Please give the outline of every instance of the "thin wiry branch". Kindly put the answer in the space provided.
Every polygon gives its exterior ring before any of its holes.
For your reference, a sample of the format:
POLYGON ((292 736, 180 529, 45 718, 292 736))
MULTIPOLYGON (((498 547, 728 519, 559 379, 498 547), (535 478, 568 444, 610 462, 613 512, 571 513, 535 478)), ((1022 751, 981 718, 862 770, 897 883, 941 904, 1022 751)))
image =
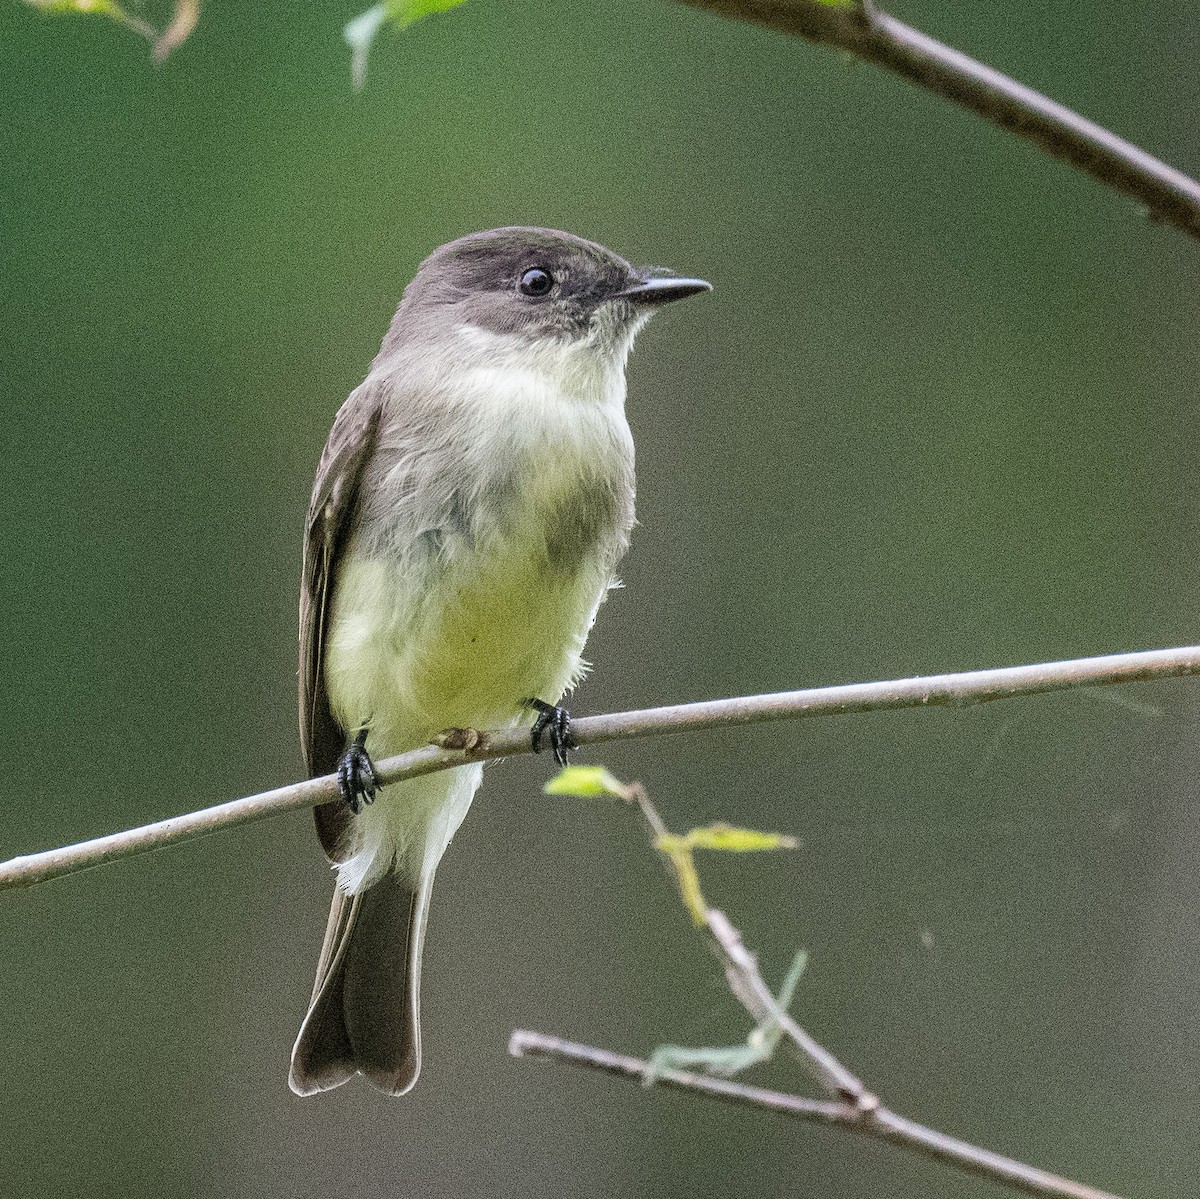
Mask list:
POLYGON ((684 1090, 809 1121, 834 1126, 895 1143, 1033 1195, 1063 1199, 1119 1199, 1115 1195, 1044 1171, 973 1145, 911 1121, 882 1106, 867 1110, 834 1100, 818 1100, 682 1070, 654 1068, 644 1060, 528 1030, 514 1030, 508 1047, 513 1056, 536 1057, 579 1065, 645 1084, 684 1090))
POLYGON ((641 783, 622 785, 617 793, 639 811, 654 845, 678 884, 685 906, 708 934, 709 944, 723 964, 730 991, 752 1017, 759 1031, 769 1027, 777 1028, 794 1055, 802 1061, 831 1098, 818 1100, 758 1088, 673 1068, 663 1069, 643 1061, 529 1031, 514 1030, 509 1045, 510 1054, 552 1057, 642 1081, 647 1086, 658 1082, 823 1123, 830 1123, 898 1145, 1029 1194, 1070 1199, 1117 1199, 1111 1194, 1059 1176, 924 1126, 891 1110, 827 1049, 798 1024, 776 999, 761 974, 756 957, 725 913, 704 903, 698 882, 691 890, 684 883, 685 874, 695 876, 690 859, 685 869, 664 845, 672 837, 641 783))
POLYGON ((1026 138, 1108 186, 1144 204, 1153 218, 1171 225, 1200 240, 1200 183, 1097 124, 996 70, 923 34, 870 4, 846 0, 680 0, 685 3, 840 49, 883 67, 1026 138))
MULTIPOLYGON (((580 746, 619 740, 783 720, 918 707, 961 707, 990 701, 1082 687, 1200 674, 1200 647, 1192 646, 1050 663, 734 698, 575 719, 571 733, 580 746)), ((336 778, 332 775, 293 784, 85 842, 16 858, 0 864, 0 890, 27 886, 283 812, 310 807, 339 797, 336 778)), ((508 757, 530 752, 530 739, 526 729, 510 729, 481 735, 470 750, 463 751, 427 746, 380 761, 376 771, 384 784, 459 766, 465 761, 508 757)))

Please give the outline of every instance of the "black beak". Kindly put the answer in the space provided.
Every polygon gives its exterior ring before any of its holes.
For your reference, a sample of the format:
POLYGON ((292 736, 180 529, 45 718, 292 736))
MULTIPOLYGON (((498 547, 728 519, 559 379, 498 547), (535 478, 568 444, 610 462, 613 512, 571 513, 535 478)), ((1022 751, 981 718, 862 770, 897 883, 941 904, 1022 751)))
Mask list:
POLYGON ((637 304, 658 305, 681 299, 712 290, 712 285, 706 281, 692 278, 664 277, 654 277, 635 281, 621 291, 615 294, 612 298, 625 299, 637 304))

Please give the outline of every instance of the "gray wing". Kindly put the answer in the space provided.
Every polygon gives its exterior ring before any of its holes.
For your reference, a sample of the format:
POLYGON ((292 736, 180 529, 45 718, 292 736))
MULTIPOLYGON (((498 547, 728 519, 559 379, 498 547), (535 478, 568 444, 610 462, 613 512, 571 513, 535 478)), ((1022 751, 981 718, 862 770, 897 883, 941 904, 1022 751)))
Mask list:
MULTIPOLYGON (((355 525, 360 486, 365 468, 375 449, 383 401, 377 390, 361 388, 352 394, 337 415, 319 464, 306 522, 299 613, 299 716, 301 739, 307 769, 312 778, 333 772, 346 747, 347 733, 332 714, 324 678, 323 661, 330 602, 340 556, 355 525)), ((341 860, 347 850, 340 847, 351 813, 341 801, 317 806, 315 813, 317 828, 323 849, 331 860, 341 860)))

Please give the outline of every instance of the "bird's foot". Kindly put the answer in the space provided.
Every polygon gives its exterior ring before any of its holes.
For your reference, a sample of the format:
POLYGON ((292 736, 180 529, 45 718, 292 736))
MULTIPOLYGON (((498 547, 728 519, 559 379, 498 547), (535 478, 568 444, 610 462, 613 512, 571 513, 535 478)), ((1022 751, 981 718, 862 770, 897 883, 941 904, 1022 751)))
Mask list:
POLYGON ((441 748, 451 750, 460 750, 468 753, 475 750, 485 753, 489 746, 489 739, 486 733, 470 727, 451 727, 442 730, 431 739, 431 743, 441 748))
POLYGON ((534 753, 540 753, 543 747, 543 735, 548 733, 548 739, 556 762, 561 766, 568 765, 568 751, 577 747, 570 733, 570 714, 565 708, 537 699, 525 700, 525 704, 539 713, 531 731, 532 748, 534 753))
POLYGON ((353 813, 358 814, 364 804, 373 804, 380 785, 370 756, 364 747, 368 731, 362 728, 340 760, 336 772, 341 796, 353 813))

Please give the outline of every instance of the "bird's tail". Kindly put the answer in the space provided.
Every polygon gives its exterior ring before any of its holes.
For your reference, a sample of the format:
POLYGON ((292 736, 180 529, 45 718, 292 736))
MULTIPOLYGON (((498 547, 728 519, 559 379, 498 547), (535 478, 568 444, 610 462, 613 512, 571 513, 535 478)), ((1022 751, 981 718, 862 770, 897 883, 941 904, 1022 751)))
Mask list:
POLYGON ((318 826, 338 867, 338 880, 321 953, 312 998, 293 1051, 289 1082, 293 1091, 304 1096, 338 1086, 359 1072, 385 1092, 400 1095, 413 1088, 420 1069, 420 983, 422 952, 431 892, 437 865, 465 815, 482 777, 482 763, 477 763, 384 788, 375 802, 354 817, 345 806, 329 805, 324 824, 318 808, 318 826))
POLYGON ((420 980, 422 948, 433 876, 429 870, 415 886, 401 874, 389 874, 368 890, 352 896, 335 891, 310 1006, 293 1050, 289 1083, 296 1094, 307 1095, 334 1088, 360 1072, 384 1092, 400 1095, 414 1087, 420 1068, 420 980))

